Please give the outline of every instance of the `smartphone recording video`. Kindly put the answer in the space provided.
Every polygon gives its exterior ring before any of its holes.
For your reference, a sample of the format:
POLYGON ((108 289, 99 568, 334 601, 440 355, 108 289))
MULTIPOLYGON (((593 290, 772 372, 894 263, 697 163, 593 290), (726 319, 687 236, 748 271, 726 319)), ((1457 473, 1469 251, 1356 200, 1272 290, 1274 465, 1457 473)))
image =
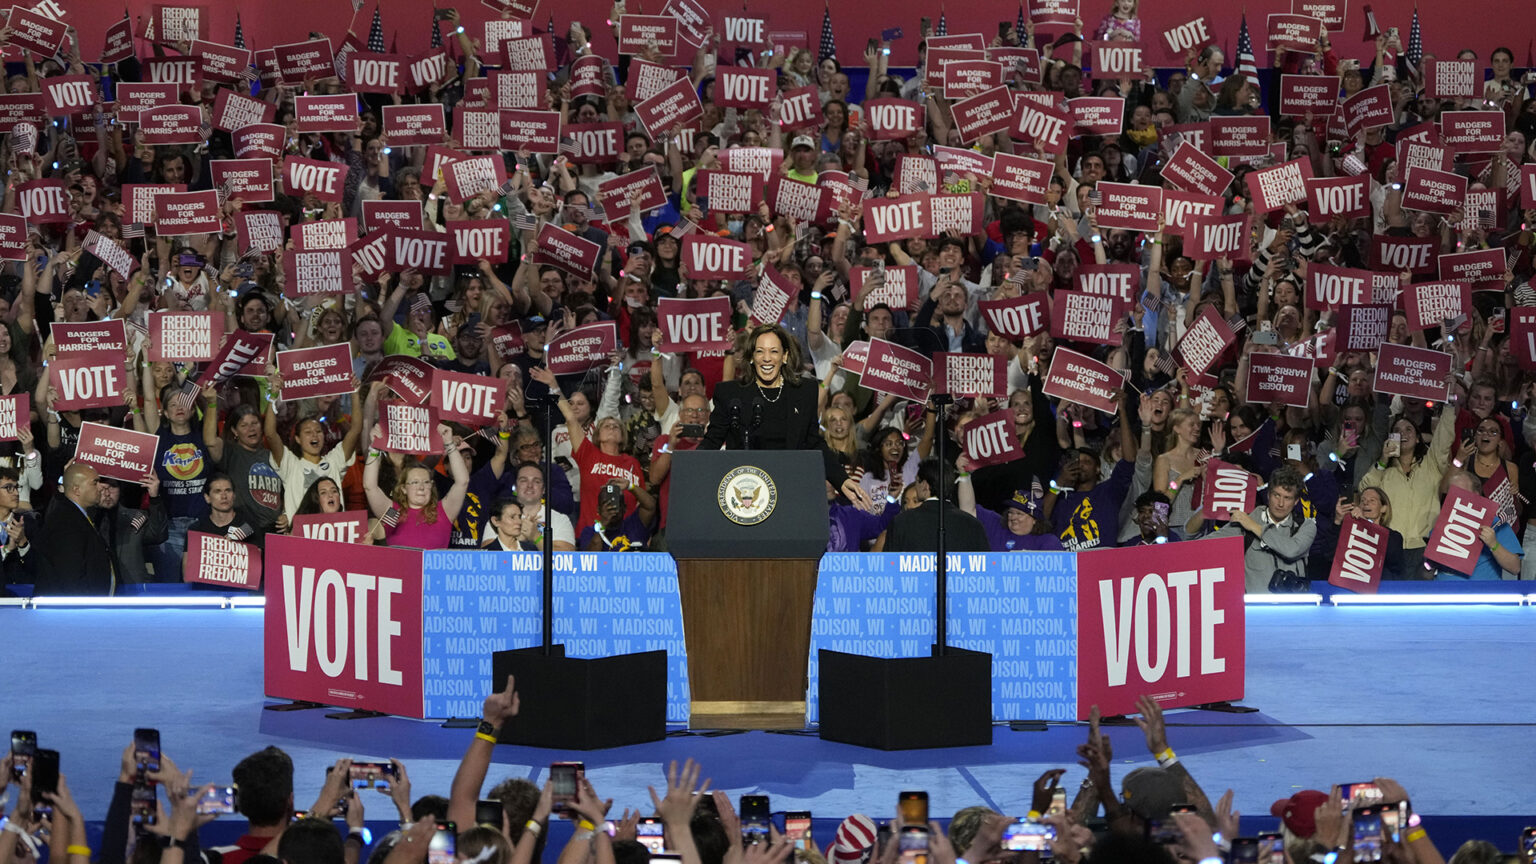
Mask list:
POLYGON ((1355 810, 1353 817, 1353 851, 1354 861, 1363 864, 1380 861, 1382 857, 1383 825, 1382 808, 1378 806, 1367 806, 1355 810))
POLYGON ((1056 835, 1055 827, 1041 822, 1020 818, 1005 827, 1001 842, 1004 851, 1015 852, 1045 852, 1050 850, 1050 841, 1055 839, 1056 835))
POLYGON ((640 820, 637 826, 637 841, 643 845, 654 855, 665 852, 664 826, 660 819, 652 817, 648 817, 640 820))
POLYGON ((382 762, 361 762, 355 761, 351 764, 349 776, 352 785, 354 789, 377 788, 383 791, 388 791, 391 783, 397 776, 396 768, 392 763, 382 762))
POLYGON ((11 734, 10 752, 12 756, 12 780, 19 783, 28 771, 36 752, 37 737, 35 731, 15 730, 11 734))
POLYGON ((796 849, 807 850, 811 837, 811 813, 807 811, 788 811, 785 815, 785 822, 784 835, 785 839, 793 844, 796 849))
POLYGON ((154 785, 146 783, 134 784, 131 791, 130 806, 131 820, 133 824, 149 826, 157 824, 157 797, 154 785))
POLYGON ((149 728, 137 728, 134 733, 134 753, 135 763, 140 774, 160 771, 161 746, 160 737, 158 730, 149 728))
POLYGON ((1384 796, 1380 788, 1372 782, 1362 782, 1358 783, 1340 784, 1339 788, 1342 799, 1348 807, 1355 809, 1380 803, 1384 800, 1384 796))
POLYGON ((924 791, 902 791, 899 796, 899 811, 902 823, 909 826, 922 826, 926 828, 929 819, 928 812, 928 794, 924 791))
POLYGON ((1285 864, 1284 847, 1284 841, 1283 834, 1276 832, 1266 832, 1258 834, 1258 859, 1257 864, 1285 864))
POLYGON ((236 812, 237 802, 237 786, 213 786, 202 794, 197 803, 197 813, 201 815, 218 814, 231 814, 236 812))
POLYGON ((899 860, 904 864, 928 864, 929 854, 929 832, 927 828, 913 825, 907 825, 902 828, 899 840, 899 860))
POLYGON ((579 799, 580 780, 584 775, 584 762, 557 762, 550 765, 550 776, 553 787, 554 809, 558 812, 564 812, 579 799))
POLYGON ((456 842, 457 828, 454 822, 443 822, 438 824, 428 847, 427 864, 454 864, 456 856, 456 842))
POLYGON ((771 820, 770 815, 770 803, 767 795, 743 795, 740 800, 740 821, 744 845, 767 844, 769 840, 771 820))
POLYGON ((1258 864, 1260 841, 1256 838, 1237 837, 1231 840, 1231 851, 1228 860, 1231 864, 1258 864))

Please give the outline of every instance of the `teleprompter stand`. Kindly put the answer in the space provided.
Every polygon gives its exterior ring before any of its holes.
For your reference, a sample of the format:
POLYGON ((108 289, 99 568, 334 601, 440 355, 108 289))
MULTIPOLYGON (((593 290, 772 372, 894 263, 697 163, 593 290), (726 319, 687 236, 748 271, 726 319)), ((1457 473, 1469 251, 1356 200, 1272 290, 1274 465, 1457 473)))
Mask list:
MULTIPOLYGON (((932 490, 940 498, 936 535, 936 641, 928 658, 877 658, 826 650, 819 651, 819 692, 820 732, 822 739, 885 750, 991 745, 992 741, 991 702, 991 654, 947 646, 947 541, 945 519, 949 488, 932 490)), ((936 394, 931 398, 937 409, 936 424, 943 431, 949 394, 936 394)), ((942 431, 936 436, 938 465, 946 466, 945 441, 948 435, 942 431)), ((941 486, 948 486, 941 469, 941 486)))
MULTIPOLYGON (((552 550, 551 507, 546 494, 542 556, 542 643, 531 648, 496 652, 492 656, 492 692, 501 691, 509 675, 514 676, 521 703, 520 714, 501 729, 497 742, 554 749, 591 750, 661 740, 666 736, 667 654, 662 650, 591 659, 566 657, 564 645, 553 642, 554 559, 552 550)), ((551 441, 555 401, 547 400, 542 403, 545 418, 544 465, 546 484, 553 471, 551 441)))

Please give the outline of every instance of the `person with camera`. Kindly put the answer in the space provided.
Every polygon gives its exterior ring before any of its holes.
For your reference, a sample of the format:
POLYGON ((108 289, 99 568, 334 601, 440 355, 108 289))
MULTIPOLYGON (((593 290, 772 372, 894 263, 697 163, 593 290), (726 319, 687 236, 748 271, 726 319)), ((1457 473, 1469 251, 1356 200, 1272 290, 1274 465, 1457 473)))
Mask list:
MULTIPOLYGON (((1296 506, 1304 491, 1304 481, 1299 471, 1288 463, 1276 469, 1269 478, 1266 503, 1249 513, 1237 510, 1232 513, 1231 522, 1211 536, 1242 536, 1245 544, 1245 593, 1286 593, 1306 590, 1309 585, 1306 575, 1305 560, 1316 534, 1316 524, 1296 506)), ((1205 513, 1198 511, 1190 522, 1202 521, 1205 513)))
POLYGON ((669 502, 672 459, 674 453, 694 450, 698 448, 704 436, 710 414, 709 399, 701 393, 691 393, 683 397, 677 408, 677 420, 668 431, 656 439, 651 458, 648 478, 652 487, 658 488, 659 518, 657 533, 658 539, 663 537, 666 529, 669 502))

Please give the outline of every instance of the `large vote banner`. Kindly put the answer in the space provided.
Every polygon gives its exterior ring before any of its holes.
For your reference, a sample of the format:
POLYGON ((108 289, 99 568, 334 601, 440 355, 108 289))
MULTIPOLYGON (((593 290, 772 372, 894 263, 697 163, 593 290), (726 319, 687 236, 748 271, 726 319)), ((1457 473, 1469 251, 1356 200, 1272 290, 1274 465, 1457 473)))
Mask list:
MULTIPOLYGON (((948 553, 948 644, 965 649, 988 652, 993 655, 992 704, 994 719, 1070 720, 1075 718, 1077 695, 1077 556, 1070 552, 948 553)), ((819 573, 812 625, 807 722, 818 721, 818 650, 825 649, 883 658, 928 656, 935 637, 936 554, 830 553, 823 557, 819 573)))
MULTIPOLYGON (((993 715, 996 720, 1081 720, 1096 703, 1104 714, 1133 713, 1135 698, 1149 693, 1167 708, 1242 698, 1245 662, 1242 541, 1224 537, 1157 546, 1080 552, 951 553, 947 558, 949 644, 993 655, 993 715)), ((491 655, 496 651, 533 647, 541 640, 541 560, 538 552, 414 551, 272 535, 266 545, 264 650, 266 695, 419 718, 474 717, 492 688, 491 655)), ((668 653, 668 723, 687 723, 690 705, 685 641, 675 562, 670 556, 646 553, 557 553, 554 558, 553 631, 569 656, 591 658, 657 650, 668 653)), ((935 555, 839 553, 822 558, 811 625, 807 721, 818 721, 818 650, 826 649, 886 658, 927 656, 935 639, 935 555)))
MULTIPOLYGON (((491 693, 491 653, 542 644, 542 564, 539 552, 434 551, 423 554, 423 667, 425 677, 421 717, 478 717, 483 699, 491 693)), ((595 658, 662 649, 668 652, 668 722, 686 723, 690 705, 683 625, 675 562, 669 555, 642 553, 582 553, 554 554, 553 635, 570 657, 595 658)))

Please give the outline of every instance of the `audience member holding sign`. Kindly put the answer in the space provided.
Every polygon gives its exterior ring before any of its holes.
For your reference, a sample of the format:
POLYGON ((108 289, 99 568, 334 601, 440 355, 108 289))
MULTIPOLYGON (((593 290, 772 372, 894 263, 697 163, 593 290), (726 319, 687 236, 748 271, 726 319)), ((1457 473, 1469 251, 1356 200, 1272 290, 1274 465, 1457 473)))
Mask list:
MULTIPOLYGON (((551 531, 555 549, 662 548, 670 496, 674 453, 685 449, 804 448, 821 453, 837 550, 874 550, 904 503, 953 499, 999 551, 1168 543, 1225 531, 1248 537, 1252 591, 1285 590, 1318 579, 1369 592, 1383 579, 1536 577, 1534 423, 1528 418, 1536 365, 1536 142, 1523 75, 1500 48, 1489 71, 1461 47, 1383 34, 1352 47, 1341 5, 1301 6, 1239 21, 1119 0, 1103 10, 1043 1, 997 35, 869 33, 867 86, 850 85, 831 35, 813 47, 772 37, 750 10, 726 22, 734 43, 707 38, 708 5, 691 3, 651 15, 612 10, 613 41, 575 25, 550 39, 480 8, 442 11, 454 50, 417 57, 428 36, 400 27, 401 53, 350 50, 400 26, 382 6, 368 36, 227 49, 217 35, 158 42, 148 83, 115 79, 140 45, 120 21, 100 55, 62 34, 65 54, 36 64, 35 90, 51 119, 4 126, 13 156, 0 226, 0 258, 17 283, 0 294, 12 320, 0 333, 0 469, 18 473, 20 529, 0 559, 5 581, 42 591, 110 591, 119 583, 183 580, 193 524, 258 550, 270 533, 437 548, 520 548, 551 531), (1494 503, 1465 556, 1429 552, 1448 481, 1494 503), (104 543, 62 548, 82 513, 104 543), (543 445, 566 478, 542 476, 543 445), (955 398, 940 423, 930 392, 955 398), (198 130, 197 101, 214 106, 210 126, 198 130), (912 75, 890 63, 917 47, 912 75), (1230 57, 1224 45, 1275 47, 1230 57), (75 483, 87 468, 114 482, 75 483)), ((44 53, 56 21, 35 11, 8 41, 44 53)))

